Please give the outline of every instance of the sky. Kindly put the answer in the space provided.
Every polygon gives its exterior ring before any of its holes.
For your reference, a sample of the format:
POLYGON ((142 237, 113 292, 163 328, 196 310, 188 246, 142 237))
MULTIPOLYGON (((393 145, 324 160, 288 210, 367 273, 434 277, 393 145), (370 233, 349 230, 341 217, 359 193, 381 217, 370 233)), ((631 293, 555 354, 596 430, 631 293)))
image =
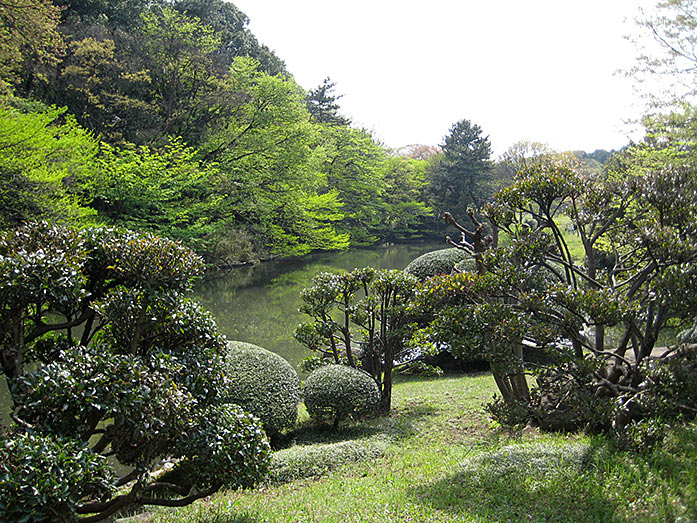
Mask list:
POLYGON ((641 114, 641 102, 631 79, 617 72, 632 65, 636 52, 625 36, 637 31, 634 20, 641 5, 650 6, 653 0, 232 0, 250 19, 249 27, 261 43, 275 51, 303 89, 315 88, 328 76, 335 83, 343 114, 351 118, 355 125, 371 130, 377 139, 389 147, 398 148, 411 144, 440 145, 454 123, 464 118, 480 126, 490 140, 495 157, 519 140, 540 141, 558 150, 587 150, 621 148, 631 137, 640 138, 635 126, 625 123, 641 114))

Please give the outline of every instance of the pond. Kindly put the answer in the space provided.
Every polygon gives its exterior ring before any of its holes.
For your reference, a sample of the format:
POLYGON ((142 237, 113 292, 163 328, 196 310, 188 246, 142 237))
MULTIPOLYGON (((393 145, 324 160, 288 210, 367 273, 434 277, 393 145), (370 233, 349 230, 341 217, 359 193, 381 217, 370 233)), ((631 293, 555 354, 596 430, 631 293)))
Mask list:
MULTIPOLYGON (((297 324, 309 318, 297 311, 301 304, 300 291, 310 285, 315 274, 324 271, 351 270, 358 267, 393 268, 402 269, 413 259, 427 252, 448 247, 443 243, 422 243, 417 244, 386 245, 340 252, 322 252, 301 257, 267 262, 253 266, 236 268, 224 274, 217 274, 209 277, 199 284, 195 291, 195 296, 213 315, 221 331, 231 340, 245 341, 259 345, 281 355, 297 368, 309 352, 291 336, 297 324)), ((8 424, 10 400, 4 377, 0 377, 0 424, 8 424)))
POLYGON ((413 259, 427 252, 448 247, 443 243, 422 243, 383 246, 329 253, 318 253, 299 258, 268 262, 254 266, 239 268, 223 276, 212 277, 198 286, 196 293, 199 300, 214 316, 220 329, 228 339, 250 342, 280 354, 297 369, 309 352, 291 336, 297 324, 310 318, 297 311, 301 304, 300 293, 302 289, 311 285, 312 278, 319 272, 345 270, 368 266, 389 269, 402 269, 413 259))

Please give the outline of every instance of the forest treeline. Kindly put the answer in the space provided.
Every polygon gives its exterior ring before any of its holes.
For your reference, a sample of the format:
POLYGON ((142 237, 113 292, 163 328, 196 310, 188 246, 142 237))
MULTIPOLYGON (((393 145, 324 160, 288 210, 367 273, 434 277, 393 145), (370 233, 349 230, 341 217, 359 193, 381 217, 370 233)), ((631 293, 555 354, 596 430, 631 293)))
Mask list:
MULTIPOLYGON (((539 144, 520 143, 496 162, 492 161, 490 141, 480 127, 465 119, 454 124, 441 147, 412 146, 400 151, 389 150, 341 114, 335 87, 329 78, 308 92, 296 83, 281 59, 259 42, 247 28, 248 18, 231 3, 220 0, 55 0, 0 0, 0 87, 3 96, 0 106, 1 229, 10 228, 34 218, 83 226, 98 223, 152 232, 183 242, 215 266, 319 250, 433 237, 443 210, 463 214, 467 206, 482 204, 498 188, 511 180, 525 151, 542 152, 539 144)), ((598 167, 608 155, 604 150, 580 156, 589 168, 598 167)))

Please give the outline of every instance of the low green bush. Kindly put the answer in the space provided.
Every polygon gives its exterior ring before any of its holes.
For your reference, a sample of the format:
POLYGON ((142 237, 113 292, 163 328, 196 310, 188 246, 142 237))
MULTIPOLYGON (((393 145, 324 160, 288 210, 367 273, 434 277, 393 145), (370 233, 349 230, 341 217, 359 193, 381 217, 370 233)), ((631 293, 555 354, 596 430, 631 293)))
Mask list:
POLYGON ((229 341, 227 346, 228 350, 225 360, 225 371, 229 380, 224 397, 224 401, 235 403, 261 420, 265 431, 272 439, 285 430, 293 428, 297 419, 297 409, 301 396, 299 377, 293 367, 282 357, 258 346, 248 343, 236 341, 229 341))
POLYGON ((82 443, 49 435, 31 434, 6 434, 0 437, 0 521, 72 521, 76 520, 75 501, 87 496, 97 497, 113 491, 114 476, 104 457, 94 453, 82 443))
POLYGON ((335 428, 343 420, 348 418, 357 419, 377 412, 380 402, 380 393, 374 380, 366 373, 353 368, 341 365, 327 365, 312 372, 305 381, 304 390, 304 401, 310 416, 319 421, 332 420, 335 428))
POLYGON ((403 271, 416 277, 421 281, 440 274, 450 274, 455 266, 460 262, 466 261, 470 256, 465 252, 456 248, 450 248, 433 251, 425 254, 415 259, 407 265, 403 271))
POLYGON ((273 453, 269 478, 272 483, 283 483, 303 478, 320 476, 340 466, 376 458, 384 454, 389 442, 388 438, 379 436, 369 438, 316 445, 299 445, 273 453))
POLYGON ((265 476, 269 466, 270 450, 269 444, 258 420, 238 406, 230 403, 211 407, 192 420, 192 429, 190 437, 181 438, 175 450, 181 458, 174 471, 184 477, 196 477, 198 488, 208 488, 217 484, 223 484, 229 488, 248 488, 253 486, 265 476))
POLYGON ((462 464, 462 471, 475 483, 485 484, 489 482, 499 482, 501 478, 540 479, 556 475, 562 475, 580 472, 593 463, 593 449, 589 444, 581 442, 558 445, 548 442, 535 442, 528 444, 517 444, 505 446, 493 451, 483 453, 468 459, 462 464))

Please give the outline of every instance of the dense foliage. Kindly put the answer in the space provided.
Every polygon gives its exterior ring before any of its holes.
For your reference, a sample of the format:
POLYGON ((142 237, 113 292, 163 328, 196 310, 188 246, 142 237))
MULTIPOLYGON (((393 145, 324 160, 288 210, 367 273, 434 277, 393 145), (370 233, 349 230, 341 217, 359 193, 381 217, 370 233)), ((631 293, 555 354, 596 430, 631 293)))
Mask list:
POLYGON ((322 421, 332 421, 335 429, 341 421, 349 418, 356 419, 376 413, 380 404, 380 394, 374 380, 366 373, 357 369, 342 365, 327 365, 313 371, 304 382, 303 394, 308 413, 315 419, 322 421))
POLYGON ((427 333, 435 341, 448 343, 454 351, 481 354, 489 361, 506 405, 520 414, 558 428, 619 428, 641 413, 634 406, 647 381, 642 366, 659 344, 659 335, 669 326, 692 320, 697 309, 692 290, 697 266, 697 234, 693 219, 697 212, 694 169, 690 153, 676 148, 664 131, 662 148, 642 144, 624 154, 598 175, 583 173, 567 164, 542 159, 521 172, 512 187, 500 191, 484 211, 492 224, 506 234, 508 241, 501 247, 476 253, 466 244, 462 248, 481 260, 481 271, 430 279, 418 293, 421 305, 437 314, 427 333), (555 355, 555 364, 542 367, 532 397, 528 389, 522 355, 524 346, 555 355), (575 258, 568 243, 574 235, 580 239, 583 259, 575 258))
MULTIPOLYGON (((192 502, 223 487, 249 486, 262 477, 268 463, 269 444, 257 419, 224 400, 226 385, 233 378, 221 371, 226 343, 209 314, 184 296, 202 266, 201 259, 179 244, 152 235, 98 228, 79 231, 43 223, 33 223, 0 235, 0 364, 11 391, 15 432, 5 438, 5 448, 20 448, 26 460, 23 466, 36 468, 37 474, 22 474, 13 468, 1 487, 35 494, 35 501, 27 500, 26 512, 54 513, 69 519, 77 514, 94 514, 91 519, 100 520, 127 506, 143 504, 181 505, 192 502), (98 455, 111 456, 132 471, 112 481, 98 455), (49 467, 38 459, 41 454, 58 456, 49 467), (166 481, 161 478, 162 462, 171 462, 166 481), (116 487, 127 487, 116 495, 116 487)), ((2 519, 7 519, 18 507, 8 504, 2 519)))
POLYGON ((0 199, 8 203, 0 214, 0 227, 7 228, 30 219, 46 218, 73 224, 96 222, 152 232, 182 242, 203 256, 208 265, 221 266, 271 257, 304 254, 310 251, 425 237, 435 224, 427 202, 429 161, 397 157, 340 114, 330 80, 306 93, 285 70, 284 64, 247 30, 248 19, 232 3, 216 0, 133 2, 53 2, 32 0, 27 3, 10 2, 2 5, 0 34, 5 45, 0 58, 0 138, 3 142, 0 164, 7 174, 0 187, 0 199))
POLYGON ((96 497, 112 494, 114 478, 105 458, 94 453, 84 444, 54 436, 28 433, 0 436, 0 515, 4 521, 74 521, 75 501, 87 496, 96 497))
POLYGON ((255 345, 242 342, 232 341, 227 343, 227 353, 225 357, 225 371, 231 380, 225 390, 225 400, 239 405, 259 418, 268 437, 276 437, 283 431, 293 428, 297 418, 300 399, 300 381, 296 372, 290 364, 280 356, 255 345))

